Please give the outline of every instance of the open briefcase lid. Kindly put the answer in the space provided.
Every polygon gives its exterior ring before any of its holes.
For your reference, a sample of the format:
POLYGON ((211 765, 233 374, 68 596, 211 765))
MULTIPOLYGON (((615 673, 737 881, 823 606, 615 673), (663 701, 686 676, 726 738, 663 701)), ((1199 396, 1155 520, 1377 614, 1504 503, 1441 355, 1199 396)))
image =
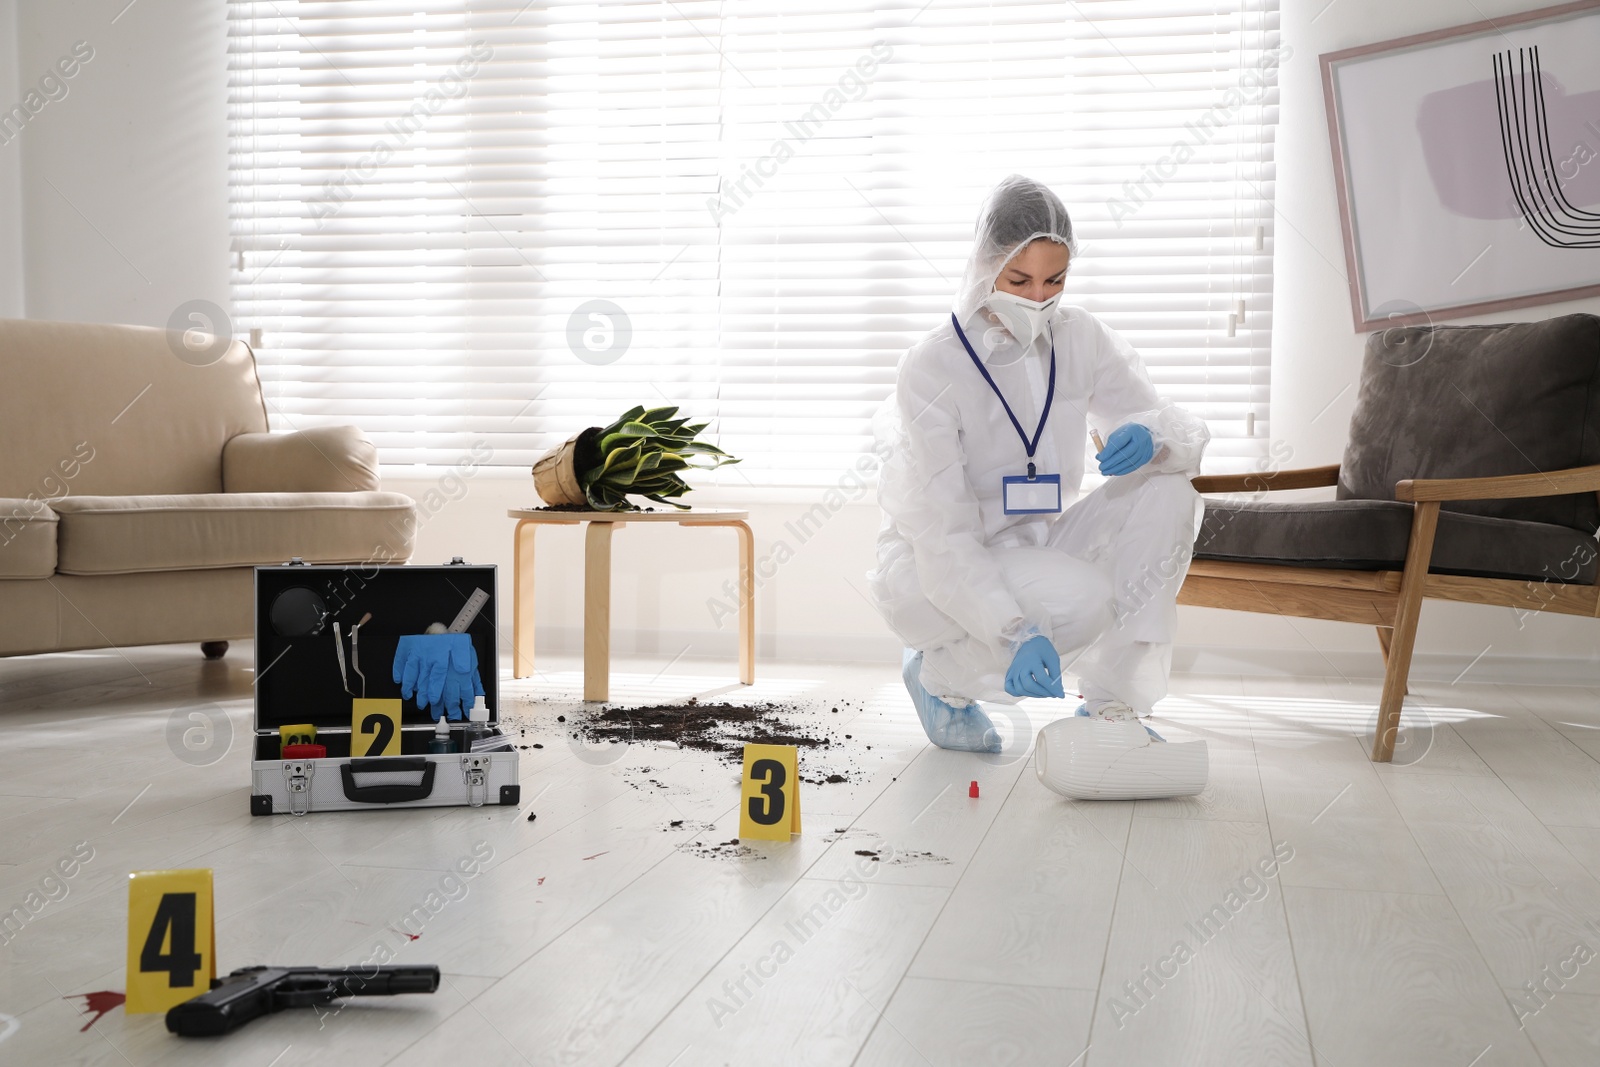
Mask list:
MULTIPOLYGON (((400 684, 393 680, 394 657, 401 637, 425 633, 432 622, 449 628, 466 607, 479 605, 466 630, 475 651, 491 722, 499 722, 496 622, 497 567, 455 563, 444 565, 307 565, 295 563, 255 568, 255 639, 254 732, 275 734, 280 726, 311 722, 320 730, 350 731, 353 697, 400 699, 400 684)), ((434 717, 410 699, 403 700, 402 729, 433 729, 434 717)))

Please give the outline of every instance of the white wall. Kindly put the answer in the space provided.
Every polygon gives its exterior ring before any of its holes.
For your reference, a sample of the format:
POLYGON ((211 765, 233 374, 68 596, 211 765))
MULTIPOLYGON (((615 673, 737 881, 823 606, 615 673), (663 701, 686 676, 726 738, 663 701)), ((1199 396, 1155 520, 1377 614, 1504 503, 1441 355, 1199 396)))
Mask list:
MULTIPOLYGON (((0 317, 24 317, 24 260, 22 226, 21 163, 22 145, 18 137, 0 145, 0 317)), ((17 65, 17 21, 15 0, 0 0, 0 109, 8 109, 19 100, 17 65)))
MULTIPOLYGON (((54 102, 25 130, 22 154, 0 152, 0 233, 7 224, 6 165, 19 157, 26 218, 26 311, 29 316, 162 324, 179 304, 198 297, 226 305, 228 282, 225 37, 222 5, 211 0, 141 0, 111 23, 126 0, 90 4, 24 3, 17 15, 16 68, 8 74, 6 46, 0 42, 0 87, 32 80, 77 40, 89 40, 97 52, 62 101, 54 102)), ((1317 58, 1323 52, 1532 8, 1527 0, 1284 0, 1283 37, 1295 54, 1283 68, 1278 158, 1272 433, 1293 448, 1295 465, 1339 461, 1365 339, 1351 325, 1317 58)), ((845 505, 804 542, 786 527, 821 498, 741 495, 705 493, 699 504, 751 507, 760 556, 770 557, 781 539, 794 556, 763 583, 758 596, 763 655, 845 659, 892 657, 896 644, 862 596, 879 516, 870 501, 845 505)), ((732 533, 634 526, 617 534, 614 604, 617 649, 733 656, 732 620, 713 626, 711 601, 734 574, 732 533)), ((1597 656, 1594 629, 1578 620, 1535 616, 1522 630, 1509 610, 1430 604, 1419 641, 1419 671, 1450 678, 1481 654, 1471 677, 1592 677, 1597 656)), ((1186 608, 1181 611, 1179 666, 1238 671, 1285 670, 1373 674, 1379 669, 1374 635, 1365 628, 1186 608)), ((502 589, 509 612, 511 524, 504 510, 534 501, 530 477, 480 474, 427 518, 420 535, 419 562, 458 556, 504 566, 502 589)), ((540 534, 538 615, 543 648, 576 649, 581 631, 581 537, 571 527, 540 534)), ((389 486, 425 500, 439 478, 388 478, 389 486)), ((1499 314, 1493 319, 1542 318, 1600 302, 1499 314)), ((8 298, 5 259, 14 242, 0 256, 0 314, 8 298)), ((4 33, 13 0, 0 0, 0 33, 4 33)))
POLYGON ((178 306, 197 298, 228 306, 226 6, 211 0, 96 0, 92 3, 48 3, 25 0, 17 5, 17 73, 24 88, 34 83, 82 40, 94 54, 66 84, 66 97, 49 102, 22 131, 22 194, 26 258, 26 315, 35 318, 165 325, 178 306))
MULTIPOLYGON (((1331 51, 1547 6, 1522 0, 1308 0, 1285 0, 1281 32, 1295 52, 1281 72, 1281 106, 1277 148, 1272 433, 1293 448, 1293 467, 1339 462, 1354 401, 1365 336, 1356 334, 1352 324, 1318 56, 1331 51)), ((1525 657, 1567 657, 1597 663, 1597 635, 1592 624, 1556 616, 1533 616, 1520 628, 1512 610, 1431 603, 1425 607, 1418 643, 1419 656, 1449 656, 1458 670, 1488 648, 1473 677, 1487 670, 1506 671, 1525 657)), ((1289 627, 1272 619, 1197 609, 1184 609, 1182 639, 1195 644, 1221 644, 1212 634, 1227 633, 1227 645, 1247 653, 1254 647, 1291 649, 1303 657, 1325 655, 1342 666, 1350 660, 1340 653, 1360 652, 1375 666, 1375 637, 1362 627, 1302 620, 1289 627)), ((1600 312, 1600 300, 1593 299, 1449 321, 1468 322, 1536 320, 1574 311, 1600 312)))

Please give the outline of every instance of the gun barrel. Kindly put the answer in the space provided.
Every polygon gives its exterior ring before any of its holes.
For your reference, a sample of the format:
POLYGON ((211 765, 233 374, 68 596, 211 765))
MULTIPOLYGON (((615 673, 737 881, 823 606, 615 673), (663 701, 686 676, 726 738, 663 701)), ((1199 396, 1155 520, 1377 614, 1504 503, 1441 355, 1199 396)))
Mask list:
POLYGON ((364 966, 359 965, 328 973, 342 996, 392 995, 410 993, 432 993, 437 991, 441 980, 439 967, 431 965, 398 965, 364 966))

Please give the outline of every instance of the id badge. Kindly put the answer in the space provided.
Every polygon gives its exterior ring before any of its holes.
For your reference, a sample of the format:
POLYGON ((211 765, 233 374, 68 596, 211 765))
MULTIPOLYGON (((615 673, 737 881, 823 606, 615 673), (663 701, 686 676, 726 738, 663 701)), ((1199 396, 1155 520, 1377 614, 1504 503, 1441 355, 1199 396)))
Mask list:
POLYGON ((1062 512, 1060 475, 1056 474, 1041 474, 1030 478, 1024 475, 1002 477, 1004 514, 1054 514, 1062 512))

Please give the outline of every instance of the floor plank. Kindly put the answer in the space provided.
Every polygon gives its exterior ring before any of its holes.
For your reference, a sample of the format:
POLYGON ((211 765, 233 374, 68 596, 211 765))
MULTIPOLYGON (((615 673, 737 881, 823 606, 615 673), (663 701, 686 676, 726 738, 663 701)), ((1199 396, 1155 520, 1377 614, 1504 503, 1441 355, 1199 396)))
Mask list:
POLYGON ((1080 990, 917 978, 907 978, 900 986, 855 1062, 855 1067, 1070 1067, 1087 1050, 1089 1017, 1093 1004, 1093 994, 1080 990))
POLYGON ((1293 955, 1283 910, 1281 878, 1298 860, 1294 849, 1273 840, 1264 824, 1134 818, 1130 831, 1125 865, 1094 1016, 1088 1065, 1197 1062, 1263 1065, 1312 1063, 1293 955))
POLYGON ((1405 1064, 1409 1067, 1459 1067, 1470 1062, 1535 1066, 1539 1059, 1450 902, 1445 896, 1371 892, 1286 886, 1287 911, 1310 1028, 1309 1037, 1320 1062, 1332 1064, 1405 1064))
POLYGON ((1031 774, 1019 778, 908 972, 915 977, 978 982, 1025 984, 1092 991, 1097 987, 1106 938, 1123 866, 1127 822, 1132 804, 1100 805, 1069 801, 1045 789, 1031 774), (1121 826, 1103 827, 1087 814, 1093 808, 1096 815, 1119 814, 1121 826))
POLYGON ((891 883, 873 872, 882 866, 863 863, 854 880, 802 879, 690 990, 662 1023, 622 1062, 635 1065, 740 1063, 747 1062, 752 1050, 769 1049, 774 1063, 829 1065, 849 1063, 866 1042, 949 891, 943 887, 891 883))

